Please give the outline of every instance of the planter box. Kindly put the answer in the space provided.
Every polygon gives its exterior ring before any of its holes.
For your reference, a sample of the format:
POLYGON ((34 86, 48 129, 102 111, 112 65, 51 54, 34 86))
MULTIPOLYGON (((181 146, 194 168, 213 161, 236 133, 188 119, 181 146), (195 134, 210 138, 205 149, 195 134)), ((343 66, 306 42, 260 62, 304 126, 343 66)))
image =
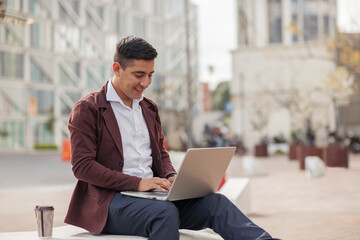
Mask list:
POLYGON ((256 145, 255 148, 255 156, 258 157, 267 157, 268 155, 267 144, 258 144, 260 145, 256 145))
POLYGON ((325 148, 323 150, 323 158, 325 162, 325 164, 329 167, 343 167, 348 168, 349 157, 348 156, 348 148, 340 146, 341 145, 336 144, 332 144, 325 148))
POLYGON ((323 159, 323 153, 322 155, 323 150, 322 149, 315 146, 297 145, 296 148, 296 158, 299 162, 299 166, 301 170, 304 170, 305 168, 305 157, 310 156, 317 156, 322 159, 323 159))
POLYGON ((290 144, 289 148, 289 152, 288 154, 289 160, 297 160, 296 149, 298 145, 299 147, 299 144, 290 144))

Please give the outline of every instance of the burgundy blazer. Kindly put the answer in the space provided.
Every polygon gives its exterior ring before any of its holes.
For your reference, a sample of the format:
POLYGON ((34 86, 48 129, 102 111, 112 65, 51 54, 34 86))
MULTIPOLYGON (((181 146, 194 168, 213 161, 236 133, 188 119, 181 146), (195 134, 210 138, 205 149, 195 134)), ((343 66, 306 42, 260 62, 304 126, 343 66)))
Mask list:
MULTIPOLYGON (((137 177, 128 175, 122 173, 124 162, 122 143, 120 131, 113 111, 110 104, 106 99, 107 84, 106 84, 97 92, 92 93, 79 100, 75 105, 71 113, 68 123, 68 127, 70 132, 71 152, 71 161, 73 173, 78 180, 71 199, 65 222, 85 229, 92 233, 100 234, 107 221, 109 204, 117 191, 128 190, 138 190, 138 185, 141 179, 137 177)), ((170 174, 175 172, 170 160, 169 155, 163 145, 164 138, 157 106, 152 100, 145 98, 140 102, 145 120, 147 124, 150 137, 153 162, 152 169, 155 176, 163 178, 170 174)))

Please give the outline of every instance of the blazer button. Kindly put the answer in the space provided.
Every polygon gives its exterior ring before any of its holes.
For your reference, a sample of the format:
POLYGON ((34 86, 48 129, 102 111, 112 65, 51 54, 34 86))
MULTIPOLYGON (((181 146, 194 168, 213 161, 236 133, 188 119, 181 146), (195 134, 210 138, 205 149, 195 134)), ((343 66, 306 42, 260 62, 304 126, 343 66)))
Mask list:
POLYGON ((124 163, 122 162, 121 161, 120 166, 123 167, 124 163))

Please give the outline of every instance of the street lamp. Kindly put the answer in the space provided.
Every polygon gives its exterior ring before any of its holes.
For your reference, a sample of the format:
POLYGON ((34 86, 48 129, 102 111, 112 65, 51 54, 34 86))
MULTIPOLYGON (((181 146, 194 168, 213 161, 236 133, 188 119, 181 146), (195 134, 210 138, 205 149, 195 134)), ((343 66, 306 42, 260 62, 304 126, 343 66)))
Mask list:
POLYGON ((20 25, 24 26, 28 24, 32 24, 33 23, 33 19, 32 18, 28 18, 14 14, 6 10, 4 5, 3 0, 0 0, 0 20, 5 23, 11 22, 15 24, 16 25, 20 25))

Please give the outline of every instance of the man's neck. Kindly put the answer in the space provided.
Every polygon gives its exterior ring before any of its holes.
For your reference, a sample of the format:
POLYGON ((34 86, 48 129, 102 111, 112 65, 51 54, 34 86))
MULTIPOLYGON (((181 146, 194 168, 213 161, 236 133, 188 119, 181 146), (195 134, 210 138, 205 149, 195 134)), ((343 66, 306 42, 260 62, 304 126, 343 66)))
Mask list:
POLYGON ((124 104, 124 105, 129 107, 132 108, 133 101, 134 100, 130 98, 125 95, 122 91, 117 89, 114 85, 113 81, 115 80, 113 76, 111 83, 115 91, 120 98, 124 104))

